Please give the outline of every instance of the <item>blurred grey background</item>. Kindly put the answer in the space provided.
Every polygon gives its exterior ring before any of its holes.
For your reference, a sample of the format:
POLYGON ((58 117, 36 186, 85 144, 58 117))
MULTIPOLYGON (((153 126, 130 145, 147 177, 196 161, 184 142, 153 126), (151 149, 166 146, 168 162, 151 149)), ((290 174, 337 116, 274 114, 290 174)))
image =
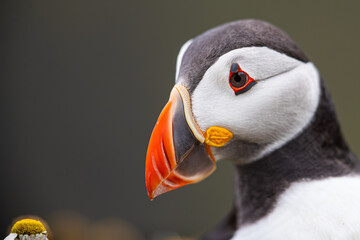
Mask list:
POLYGON ((0 5, 0 109, 1 113, 0 128, 0 231, 4 237, 6 228, 15 216, 26 213, 37 214, 48 219, 52 212, 60 210, 71 210, 93 221, 110 217, 120 218, 132 223, 146 238, 159 231, 171 231, 188 236, 197 236, 215 225, 230 209, 232 201, 232 168, 230 163, 220 163, 216 172, 202 183, 185 187, 162 196, 151 202, 147 197, 144 180, 144 168, 147 145, 153 127, 174 83, 176 55, 184 42, 210 28, 229 21, 247 18, 257 18, 269 21, 283 29, 294 39, 317 66, 327 83, 335 103, 345 136, 355 152, 360 155, 359 101, 360 82, 358 77, 360 73, 360 27, 359 1, 290 1, 286 0, 272 1, 189 1, 147 1, 143 0, 123 1, 82 1, 78 0, 64 1, 9 1, 1 0, 0 5))

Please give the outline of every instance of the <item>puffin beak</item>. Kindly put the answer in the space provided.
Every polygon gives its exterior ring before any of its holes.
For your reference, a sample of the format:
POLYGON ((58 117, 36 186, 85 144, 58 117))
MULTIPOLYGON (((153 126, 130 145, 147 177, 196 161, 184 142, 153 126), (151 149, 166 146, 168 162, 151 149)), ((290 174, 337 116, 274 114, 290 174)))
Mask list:
POLYGON ((209 146, 221 147, 232 138, 232 133, 226 129, 219 127, 210 127, 204 134, 200 129, 192 115, 190 95, 185 87, 180 85, 175 85, 170 95, 170 99, 162 111, 153 130, 149 144, 147 153, 145 175, 147 191, 149 198, 152 199, 163 193, 167 192, 188 184, 199 182, 211 174, 216 168, 216 163, 211 153, 209 146))

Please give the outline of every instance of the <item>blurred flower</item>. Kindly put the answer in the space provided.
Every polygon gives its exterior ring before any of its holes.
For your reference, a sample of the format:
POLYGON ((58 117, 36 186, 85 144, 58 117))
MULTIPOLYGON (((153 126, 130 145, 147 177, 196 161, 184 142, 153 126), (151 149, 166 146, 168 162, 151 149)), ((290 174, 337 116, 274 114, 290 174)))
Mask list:
POLYGON ((108 218, 110 219, 105 219, 93 224, 90 230, 91 234, 90 239, 93 240, 143 240, 142 236, 133 225, 123 220, 115 218, 108 218))
POLYGON ((169 236, 171 237, 167 237, 162 240, 196 240, 193 238, 182 237, 176 236, 169 236))
POLYGON ((50 222, 53 229, 56 240, 88 240, 89 232, 88 234, 89 223, 87 219, 78 214, 74 212, 68 211, 59 211, 52 214, 50 218, 50 222))
POLYGON ((125 221, 118 218, 110 218, 98 221, 99 222, 92 223, 84 217, 75 212, 67 211, 60 211, 52 214, 51 219, 50 217, 52 228, 54 229, 55 239, 58 240, 143 240, 142 236, 136 228, 131 224, 125 221))
POLYGON ((154 233, 152 237, 151 236, 151 240, 195 240, 195 238, 181 237, 176 233, 175 232, 165 231, 159 231, 155 233, 154 233))

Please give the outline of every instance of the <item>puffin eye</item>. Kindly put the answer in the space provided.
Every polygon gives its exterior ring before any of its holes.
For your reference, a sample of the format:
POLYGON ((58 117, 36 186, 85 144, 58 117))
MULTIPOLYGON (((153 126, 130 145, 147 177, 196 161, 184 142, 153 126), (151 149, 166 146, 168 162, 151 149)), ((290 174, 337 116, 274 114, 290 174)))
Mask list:
POLYGON ((243 71, 237 63, 233 63, 231 66, 229 78, 229 82, 230 86, 234 91, 236 95, 243 93, 247 91, 253 87, 256 83, 256 81, 250 77, 247 73, 243 71))
POLYGON ((240 88, 244 86, 247 82, 248 80, 248 76, 243 72, 238 72, 233 74, 232 74, 230 78, 230 84, 235 88, 240 88))

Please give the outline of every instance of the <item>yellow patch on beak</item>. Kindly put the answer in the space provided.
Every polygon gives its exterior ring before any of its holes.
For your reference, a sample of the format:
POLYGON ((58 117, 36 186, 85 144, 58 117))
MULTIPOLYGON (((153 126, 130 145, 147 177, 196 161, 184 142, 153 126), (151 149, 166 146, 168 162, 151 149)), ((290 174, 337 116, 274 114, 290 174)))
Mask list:
POLYGON ((231 140, 233 136, 232 132, 231 132, 225 128, 216 126, 212 126, 206 130, 205 137, 205 143, 210 146, 216 147, 220 147, 224 146, 227 142, 231 140))

